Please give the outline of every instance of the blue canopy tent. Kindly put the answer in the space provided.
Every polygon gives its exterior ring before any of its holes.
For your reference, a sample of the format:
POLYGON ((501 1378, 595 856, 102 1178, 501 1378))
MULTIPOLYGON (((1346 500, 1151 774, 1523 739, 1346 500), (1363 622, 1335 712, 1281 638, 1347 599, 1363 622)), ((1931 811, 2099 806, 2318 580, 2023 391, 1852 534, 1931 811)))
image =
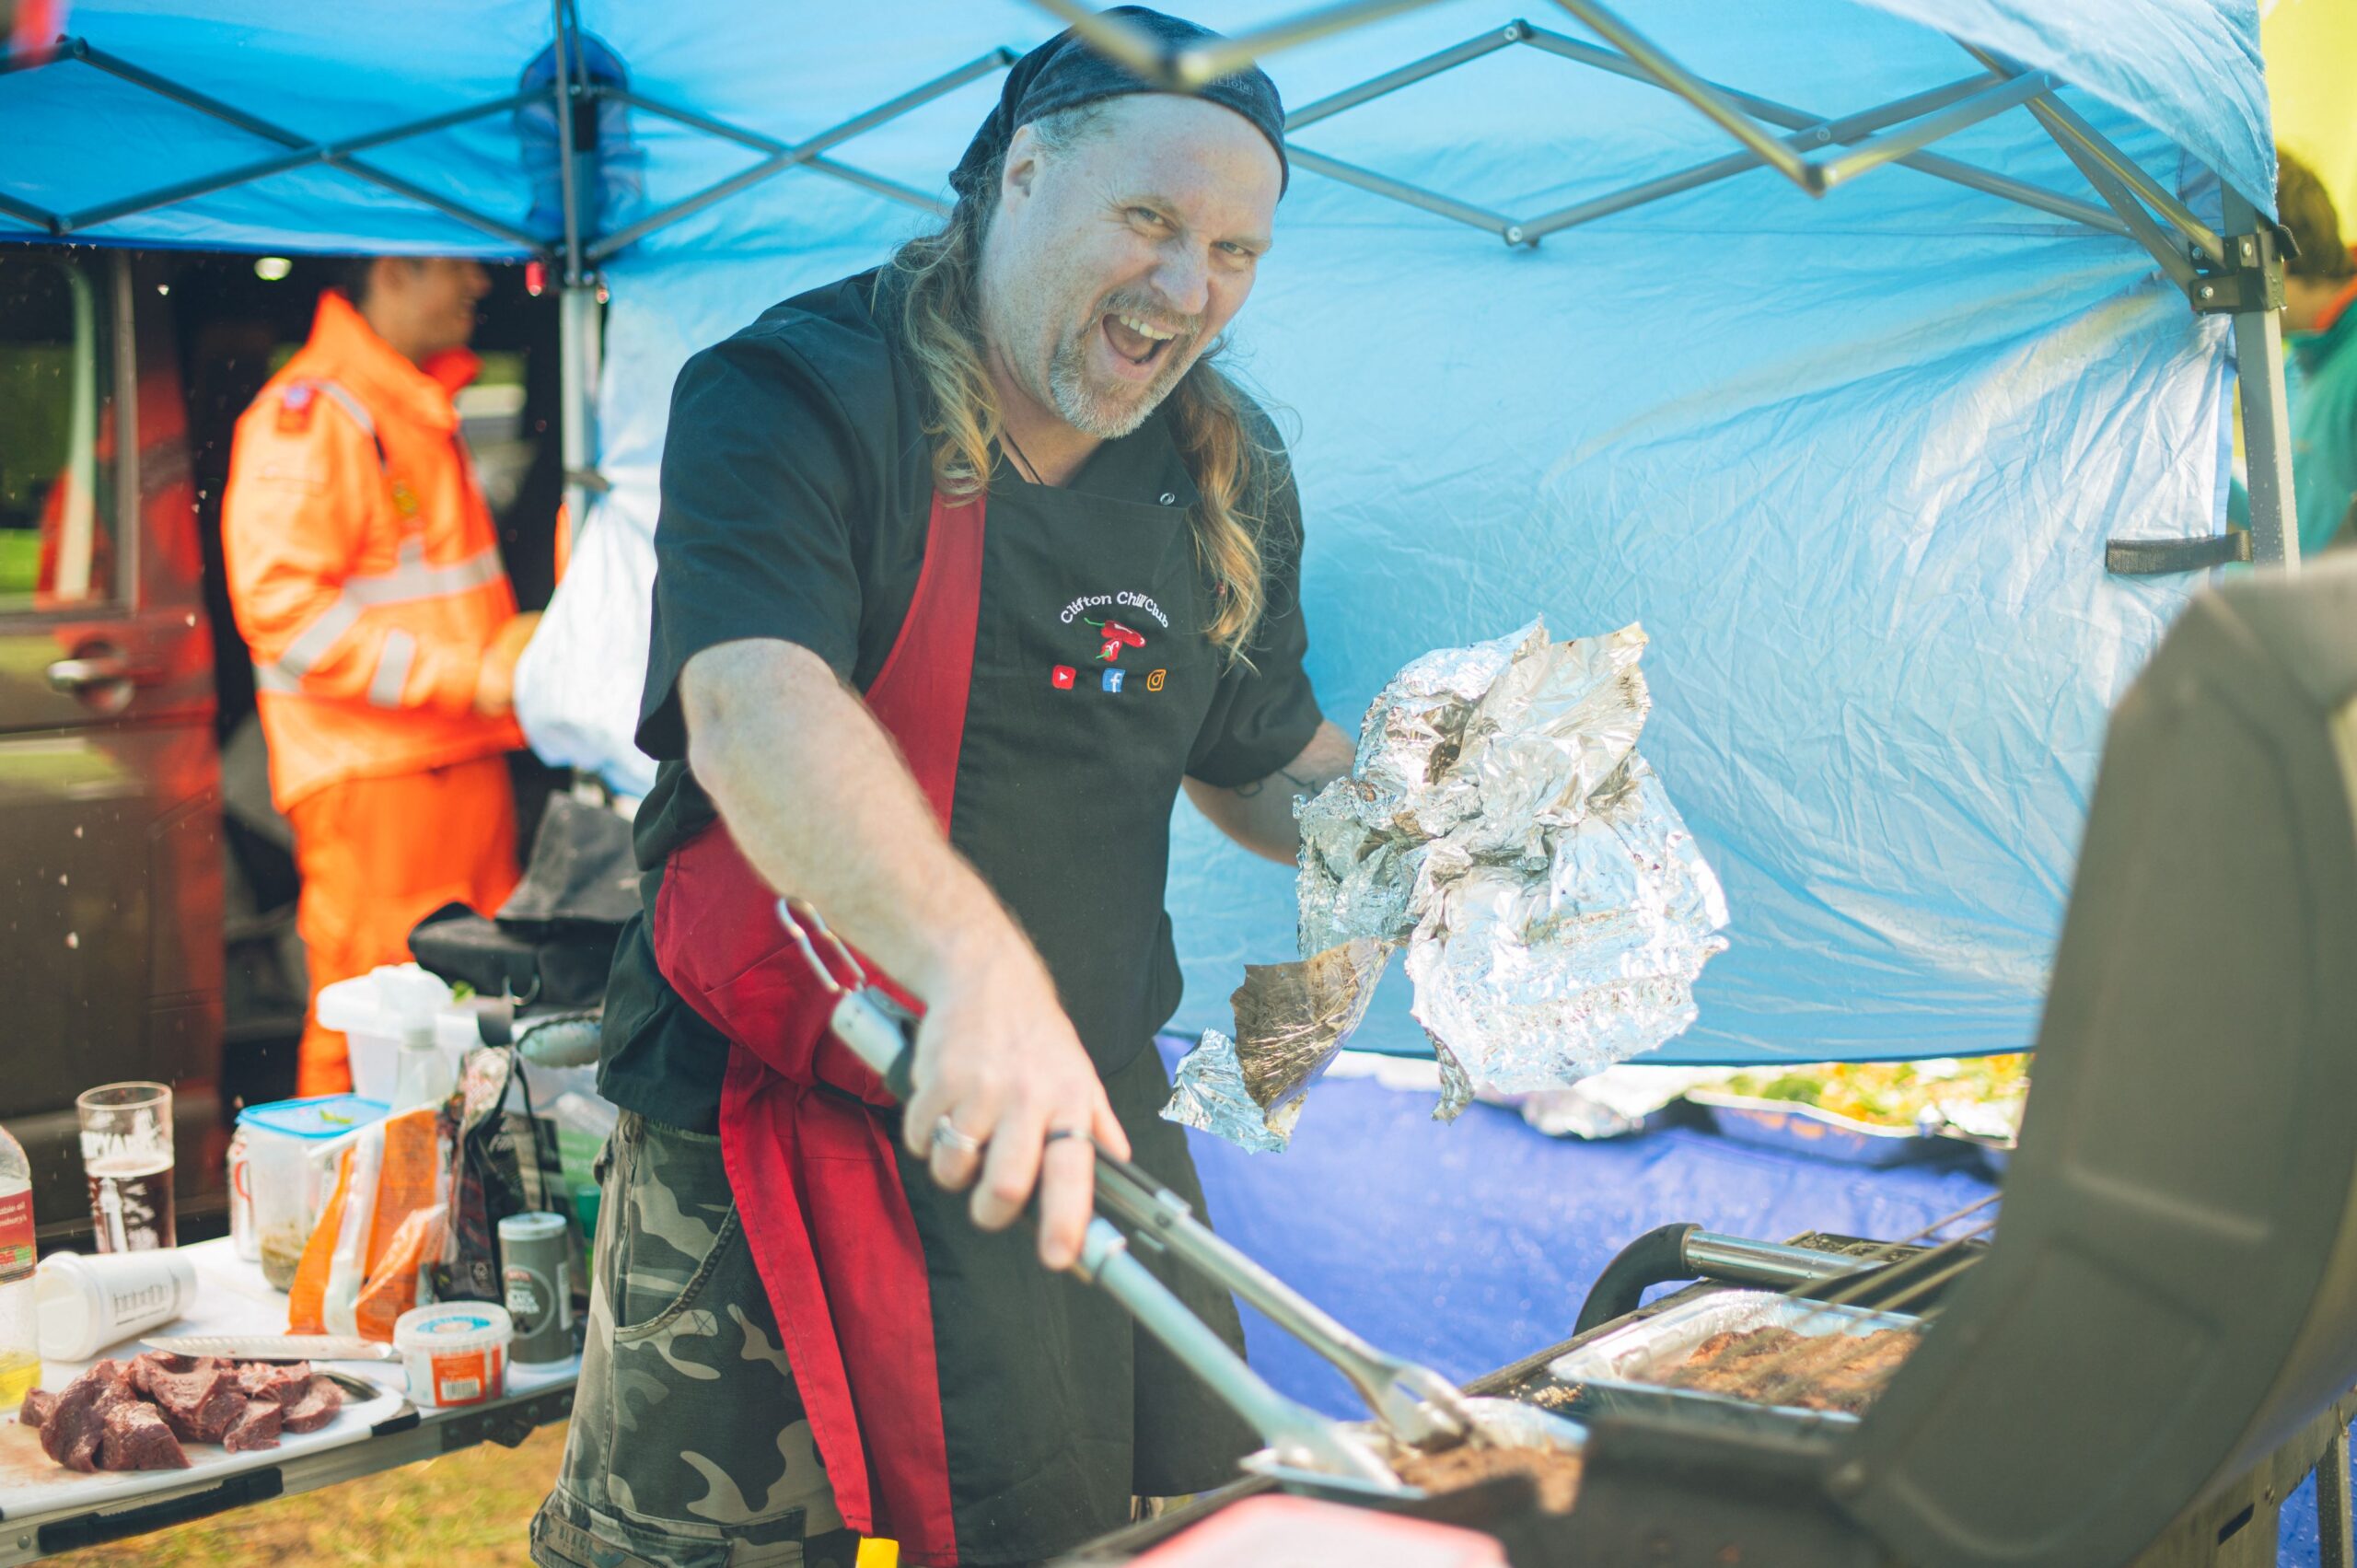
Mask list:
MULTIPOLYGON (((1866 1059, 2019 1049, 2029 1041, 2107 713, 2204 571, 2242 555, 2292 565, 2267 104, 2250 0, 1802 0, 1769 10, 1716 0, 1645 0, 1624 18, 1590 0, 1561 0, 1540 26, 1475 1, 1376 0, 1304 12, 1209 0, 1190 10, 1240 39, 1235 56, 1138 60, 1179 87, 1258 52, 1287 95, 1296 178, 1233 359, 1293 420, 1311 542, 1304 577, 1315 679, 1330 713, 1347 723, 1407 657, 1545 617, 1560 636, 1644 622, 1655 708, 1643 745, 1727 886, 1733 946, 1698 986, 1701 1022, 1652 1060, 1866 1059), (2253 534, 2224 530, 2230 390, 2249 431, 2253 534)), ((945 175, 1011 60, 1074 7, 917 0, 874 11, 441 0, 299 15, 249 0, 78 6, 69 45, 0 74, 0 238, 283 250, 447 252, 552 261, 567 285, 567 463, 584 528, 575 576, 525 674, 563 695, 533 734, 544 752, 642 788, 648 768, 625 747, 643 653, 643 566, 670 382, 681 359, 784 295, 876 262, 942 208, 945 175)), ((1180 1025, 1221 1025, 1240 964, 1292 956, 1290 880, 1224 845, 1182 807, 1169 900, 1190 981, 1180 1025)), ((1358 1043, 1420 1049, 1402 995, 1380 998, 1358 1043)))

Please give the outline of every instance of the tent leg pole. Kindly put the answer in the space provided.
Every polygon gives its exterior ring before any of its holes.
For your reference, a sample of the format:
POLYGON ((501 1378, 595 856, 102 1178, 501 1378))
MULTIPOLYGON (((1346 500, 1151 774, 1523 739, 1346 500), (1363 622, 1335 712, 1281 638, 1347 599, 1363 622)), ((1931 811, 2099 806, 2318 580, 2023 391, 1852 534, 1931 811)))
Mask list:
POLYGON ((2319 1568, 2357 1568, 2352 1562, 2350 1436, 2346 1428, 2338 1429, 2315 1469, 2319 1531, 2319 1568))
MULTIPOLYGON (((2285 388, 2285 365, 2279 310, 2263 308, 2235 311, 2232 316, 2236 369, 2236 395, 2242 418, 2254 564, 2296 570, 2301 563, 2285 388)), ((2230 246, 2241 236, 2254 233, 2265 222, 2247 203, 2229 188, 2225 192, 2225 213, 2230 246)))
POLYGON ((585 525, 590 490, 605 488, 596 474, 595 395, 599 377, 600 339, 597 282, 584 268, 580 203, 581 195, 574 112, 579 101, 572 76, 574 40, 569 0, 552 0, 554 39, 555 105, 560 148, 560 175, 564 232, 560 308, 560 440, 565 510, 569 525, 576 533, 585 525))
POLYGON ((594 283, 563 285, 559 291, 560 351, 561 453, 567 518, 576 539, 584 524, 591 488, 604 488, 596 482, 595 399, 599 377, 600 349, 598 285, 594 283))

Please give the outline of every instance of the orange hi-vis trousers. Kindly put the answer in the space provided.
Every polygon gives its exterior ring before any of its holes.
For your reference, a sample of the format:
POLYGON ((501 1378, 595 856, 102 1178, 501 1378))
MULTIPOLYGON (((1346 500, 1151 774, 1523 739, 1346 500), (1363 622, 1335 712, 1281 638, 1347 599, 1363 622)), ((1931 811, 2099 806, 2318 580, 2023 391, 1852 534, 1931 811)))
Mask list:
POLYGON ((290 809, 301 883, 296 928, 308 949, 311 1001, 300 1046, 297 1093, 304 1098, 346 1091, 352 1086, 345 1038, 317 1023, 317 994, 328 984, 411 959, 407 935, 417 922, 445 903, 459 900, 488 914, 503 904, 517 882, 515 805, 505 759, 493 756, 423 772, 348 780, 319 788, 290 809))

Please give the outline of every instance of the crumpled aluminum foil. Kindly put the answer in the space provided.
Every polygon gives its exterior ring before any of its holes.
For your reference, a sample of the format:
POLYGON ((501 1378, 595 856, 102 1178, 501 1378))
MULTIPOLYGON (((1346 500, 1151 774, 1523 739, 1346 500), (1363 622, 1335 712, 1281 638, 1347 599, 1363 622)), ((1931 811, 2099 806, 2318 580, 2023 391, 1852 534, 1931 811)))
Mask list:
POLYGON ((1303 960, 1280 965, 1247 966, 1247 980, 1230 997, 1237 1022, 1236 1040, 1210 1030, 1178 1064, 1172 1102, 1161 1113, 1166 1119, 1216 1133, 1253 1151, 1274 1151, 1286 1146, 1307 1090, 1333 1061, 1364 1017, 1392 950, 1388 945, 1359 937, 1303 960))
POLYGON ((1314 955, 1361 937, 1392 945, 1406 941, 1418 922, 1408 905, 1423 854, 1422 845, 1370 833, 1359 818, 1367 799, 1356 780, 1343 777, 1296 808, 1303 839, 1297 879, 1300 952, 1314 955))
POLYGON ((1283 1151, 1306 1100, 1298 1096, 1272 1113, 1257 1105, 1247 1087, 1233 1040, 1218 1031, 1205 1030, 1195 1047, 1180 1059, 1174 1075, 1172 1098, 1160 1113, 1162 1119, 1213 1133, 1251 1153, 1283 1151))
POLYGON ((1726 947, 1724 894, 1659 782, 1635 749, 1651 702, 1639 664, 1647 638, 1636 624, 1604 636, 1554 644, 1538 620, 1508 636, 1415 659, 1387 684, 1363 722, 1353 772, 1298 807, 1304 840, 1297 887, 1302 951, 1315 954, 1355 939, 1406 946, 1416 1016, 1433 1042, 1444 1088, 1437 1117, 1452 1121, 1480 1088, 1525 1093, 1562 1086, 1672 1039, 1697 1016, 1691 988, 1705 961, 1726 947))
POLYGON ((1353 771, 1358 819, 1368 830, 1429 840, 1441 836, 1480 807, 1478 798, 1459 783, 1457 766, 1482 699, 1517 664, 1547 645, 1543 622, 1535 621, 1511 635, 1460 649, 1438 649, 1409 663, 1384 687, 1363 722, 1353 771))
POLYGON ((1656 1047, 1690 1025, 1697 1015, 1690 987, 1706 961, 1727 946, 1717 933, 1728 921, 1723 891, 1647 764, 1631 755, 1623 780, 1592 813, 1550 833, 1551 857, 1539 871, 1480 862, 1436 887, 1409 947, 1407 970, 1415 985, 1414 1015, 1474 1079, 1509 1093, 1560 1086, 1656 1047))

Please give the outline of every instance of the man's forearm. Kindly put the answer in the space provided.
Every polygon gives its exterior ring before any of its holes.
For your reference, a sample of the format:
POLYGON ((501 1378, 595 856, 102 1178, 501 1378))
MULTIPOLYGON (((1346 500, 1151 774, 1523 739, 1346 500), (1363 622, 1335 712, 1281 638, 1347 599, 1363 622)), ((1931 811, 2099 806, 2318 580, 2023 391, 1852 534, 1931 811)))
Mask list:
POLYGON ((928 1001, 960 944, 1005 941, 1013 924, 975 871, 950 848, 929 806, 890 738, 817 655, 784 642, 749 641, 718 645, 694 656, 681 674, 681 695, 690 739, 690 766, 752 865, 772 886, 809 900, 837 930, 888 972, 928 1001))
POLYGON ((1215 786, 1190 777, 1185 783, 1186 792, 1198 808, 1231 839, 1261 856, 1288 865, 1296 860, 1300 831, 1293 812, 1296 802, 1318 793, 1329 783, 1349 772, 1355 752, 1348 737, 1330 722, 1323 723, 1301 753, 1272 775, 1231 788, 1215 786))

